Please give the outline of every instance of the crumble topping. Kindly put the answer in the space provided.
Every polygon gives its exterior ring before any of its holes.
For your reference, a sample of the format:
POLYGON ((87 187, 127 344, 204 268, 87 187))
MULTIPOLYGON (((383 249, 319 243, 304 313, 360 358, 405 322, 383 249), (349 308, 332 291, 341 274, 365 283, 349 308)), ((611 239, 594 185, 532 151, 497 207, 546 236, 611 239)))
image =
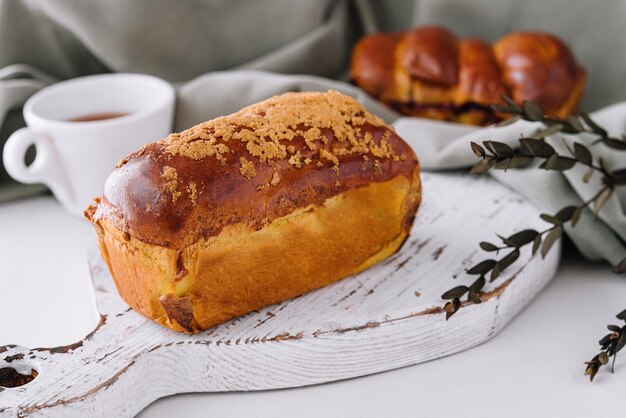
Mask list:
MULTIPOLYGON (((224 162, 232 152, 228 144, 231 140, 244 142, 250 157, 255 157, 265 164, 295 155, 299 151, 289 142, 298 137, 302 138, 307 149, 314 152, 329 141, 324 133, 332 134, 336 142, 344 146, 319 155, 334 154, 335 157, 352 153, 371 154, 378 158, 392 158, 395 154, 388 141, 388 131, 377 146, 369 132, 364 133, 363 126, 367 124, 377 127, 384 126, 384 122, 379 118, 366 112, 362 106, 352 98, 332 90, 327 93, 287 93, 247 107, 234 114, 203 123, 178 134, 173 134, 161 141, 167 152, 196 160, 212 157, 224 162)), ((248 164, 242 164, 241 174, 249 179, 253 177, 248 164)), ((291 159, 291 164, 297 167, 297 159, 291 159)))
POLYGON ((188 186, 187 187, 187 191, 189 195, 191 201, 194 206, 197 204, 198 192, 197 187, 195 182, 189 182, 188 186))
MULTIPOLYGON (((287 161, 290 166, 298 168, 314 163, 319 167, 325 167, 324 161, 330 162, 334 171, 339 173, 340 157, 352 154, 361 154, 364 161, 375 159, 374 169, 379 171, 383 168, 379 160, 390 159, 395 161, 407 159, 404 155, 396 155, 390 143, 391 130, 383 130, 382 137, 372 135, 372 128, 387 126, 381 119, 369 113, 353 98, 331 90, 326 93, 287 93, 244 108, 238 112, 200 124, 180 133, 172 134, 160 142, 165 152, 173 156, 180 156, 195 160, 214 158, 224 164, 235 164, 238 157, 240 174, 249 180, 257 176, 256 163, 268 164, 273 171, 270 182, 261 186, 256 186, 257 190, 276 185, 280 182, 279 161, 287 161), (240 144, 244 145, 248 155, 239 155, 240 144), (333 143, 328 146, 329 138, 333 143)), ((174 204, 185 190, 194 206, 199 198, 196 183, 190 183, 185 187, 181 183, 175 168, 165 166, 161 175, 164 180, 163 189, 170 194, 174 204)))
POLYGON ((300 168, 302 165, 302 154, 298 151, 290 157, 288 161, 289 164, 296 167, 296 168, 300 168))
POLYGON ((336 155, 322 148, 319 152, 320 158, 333 162, 335 166, 339 166, 339 161, 336 155))
POLYGON ((241 175, 249 179, 255 177, 256 175, 256 171, 252 162, 247 160, 245 157, 240 157, 240 170, 241 175))
POLYGON ((270 182, 271 186, 275 186, 279 183, 280 179, 278 172, 274 172, 272 176, 272 178, 270 182))
POLYGON ((178 173, 175 168, 168 166, 164 166, 162 171, 161 176, 165 181, 163 185, 164 190, 172 195, 172 200, 175 204, 182 193, 177 190, 178 186, 178 173))

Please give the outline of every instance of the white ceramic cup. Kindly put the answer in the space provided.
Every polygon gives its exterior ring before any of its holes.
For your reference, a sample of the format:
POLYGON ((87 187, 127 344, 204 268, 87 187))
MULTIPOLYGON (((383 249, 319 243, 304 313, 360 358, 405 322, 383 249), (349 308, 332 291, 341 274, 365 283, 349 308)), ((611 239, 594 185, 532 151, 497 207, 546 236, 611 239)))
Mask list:
POLYGON ((84 77, 57 83, 38 92, 27 101, 24 107, 24 117, 28 127, 17 130, 8 140, 3 150, 3 162, 7 172, 18 181, 25 183, 44 183, 51 189, 55 196, 70 213, 80 216, 96 195, 101 195, 105 181, 119 160, 147 143, 163 138, 171 132, 175 102, 175 91, 170 84, 158 78, 146 75, 117 73, 84 77), (112 113, 125 115, 101 120, 78 122, 70 120, 78 118, 112 113), (31 145, 36 147, 35 161, 27 167, 24 156, 31 145))

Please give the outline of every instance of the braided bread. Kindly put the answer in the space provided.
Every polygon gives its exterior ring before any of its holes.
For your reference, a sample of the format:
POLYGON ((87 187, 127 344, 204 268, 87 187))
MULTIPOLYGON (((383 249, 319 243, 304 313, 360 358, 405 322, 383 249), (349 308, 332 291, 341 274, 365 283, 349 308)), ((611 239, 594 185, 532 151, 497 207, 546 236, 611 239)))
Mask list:
POLYGON ((498 121, 500 117, 488 105, 502 102, 501 94, 505 94, 519 103, 529 100, 539 103, 548 114, 561 117, 576 112, 585 85, 585 71, 577 63, 572 53, 564 43, 553 35, 537 32, 518 32, 509 34, 491 45, 477 38, 460 39, 450 31, 439 27, 420 27, 404 33, 379 33, 362 38, 354 48, 351 63, 351 76, 355 83, 368 93, 405 115, 483 125, 498 121))

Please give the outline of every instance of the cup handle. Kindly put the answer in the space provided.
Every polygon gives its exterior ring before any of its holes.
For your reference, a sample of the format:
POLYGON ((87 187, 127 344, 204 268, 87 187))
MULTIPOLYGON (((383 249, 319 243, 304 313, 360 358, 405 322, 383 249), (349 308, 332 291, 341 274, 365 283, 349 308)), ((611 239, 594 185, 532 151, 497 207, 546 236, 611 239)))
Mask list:
POLYGON ((8 174, 16 180, 23 183, 44 183, 51 189, 60 202, 70 203, 74 200, 73 195, 61 171, 52 145, 49 136, 44 132, 25 127, 14 132, 6 142, 3 153, 3 163, 8 174), (32 144, 36 149, 36 157, 31 165, 27 166, 25 162, 26 152, 32 144))

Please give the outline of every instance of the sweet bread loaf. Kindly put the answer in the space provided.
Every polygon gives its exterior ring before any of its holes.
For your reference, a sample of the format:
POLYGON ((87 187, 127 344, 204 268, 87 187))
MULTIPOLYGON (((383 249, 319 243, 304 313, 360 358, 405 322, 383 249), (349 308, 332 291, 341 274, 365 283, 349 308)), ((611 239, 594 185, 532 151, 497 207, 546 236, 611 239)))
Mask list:
POLYGON ((491 45, 477 38, 459 39, 455 34, 441 27, 420 27, 404 33, 379 33, 362 38, 354 48, 351 63, 351 76, 355 83, 371 95, 405 115, 483 125, 498 121, 501 117, 489 108, 489 104, 502 103, 501 94, 507 95, 519 103, 529 100, 539 103, 548 114, 563 117, 576 112, 585 85, 585 72, 577 63, 570 49, 554 35, 537 32, 520 32, 509 34, 491 45))
POLYGON ((245 108, 234 114, 213 120, 148 145, 121 161, 106 182, 104 195, 84 212, 97 231, 100 249, 123 299, 135 310, 173 330, 194 333, 253 310, 293 297, 359 272, 395 253, 409 234, 421 197, 419 166, 412 149, 388 126, 351 98, 330 90, 326 93, 287 93, 245 108))

